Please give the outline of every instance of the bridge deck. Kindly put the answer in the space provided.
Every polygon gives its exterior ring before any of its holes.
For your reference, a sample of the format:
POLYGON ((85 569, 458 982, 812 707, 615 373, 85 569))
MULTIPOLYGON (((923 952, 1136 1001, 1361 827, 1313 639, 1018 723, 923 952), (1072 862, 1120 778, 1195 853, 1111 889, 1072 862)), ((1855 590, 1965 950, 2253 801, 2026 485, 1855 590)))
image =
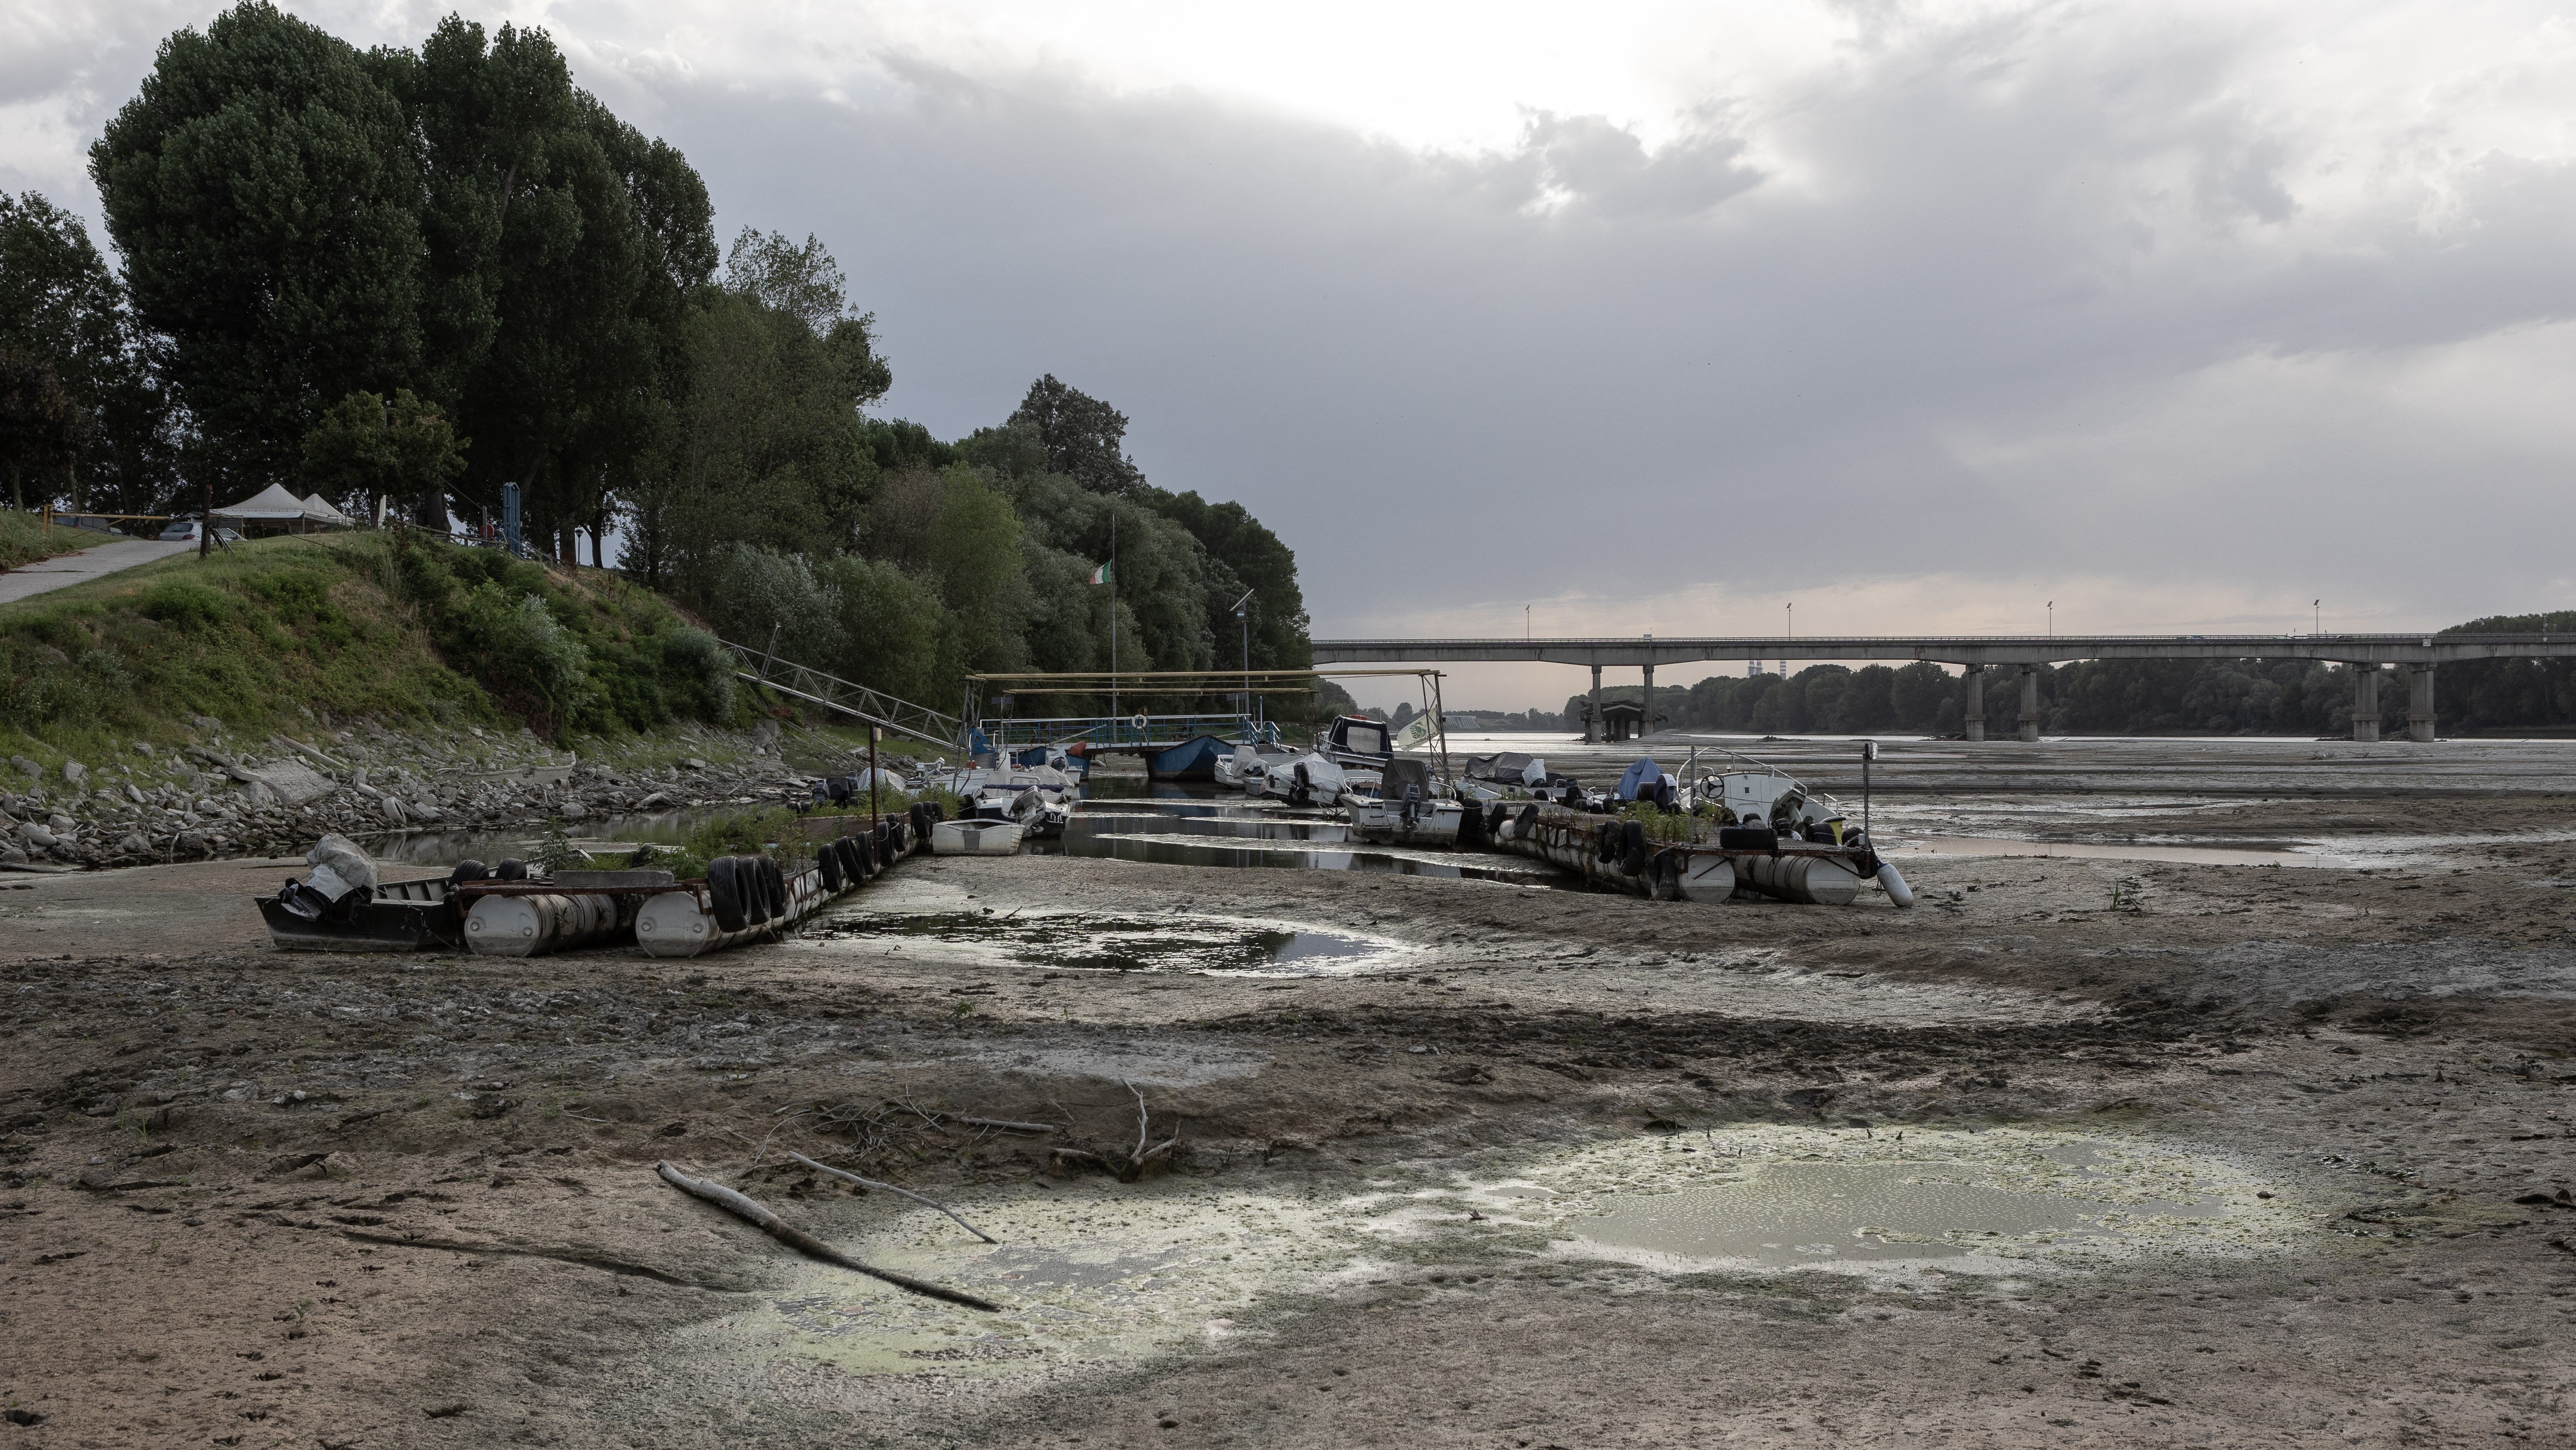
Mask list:
POLYGON ((1653 637, 1547 639, 1321 639, 1312 642, 1315 663, 1539 662, 1581 666, 1636 667, 1740 660, 1933 662, 1962 665, 2038 664, 2093 659, 2302 659, 2355 664, 2438 664, 2478 658, 2576 658, 2576 634, 2349 634, 1973 636, 1653 637))

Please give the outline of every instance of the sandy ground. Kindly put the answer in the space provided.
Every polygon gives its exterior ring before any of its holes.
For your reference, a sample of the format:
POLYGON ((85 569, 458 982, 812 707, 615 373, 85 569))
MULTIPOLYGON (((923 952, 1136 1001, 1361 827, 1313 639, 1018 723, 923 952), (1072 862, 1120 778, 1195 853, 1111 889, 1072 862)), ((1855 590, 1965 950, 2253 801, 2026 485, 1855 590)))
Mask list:
MULTIPOLYGON (((2575 1327, 2576 1060, 2576 846, 2564 797, 2418 796, 2394 812, 2332 793, 2234 801, 2219 832, 2189 793, 2149 796, 2105 834, 2290 842, 2354 832, 2386 848, 2368 869, 2288 870, 2097 859, 1911 861, 1921 908, 1671 904, 1471 881, 1039 858, 908 861, 792 941, 684 963, 606 951, 543 959, 297 957, 268 951, 246 901, 284 862, 1 880, 0 969, 13 1049, 0 1059, 0 1443, 34 1446, 895 1445, 2325 1445, 2565 1444, 2575 1327), (1997 1257, 1782 1267, 1620 1255, 1583 1239, 1584 1216, 1751 1158, 2002 1154, 2020 1134, 2176 1155, 2234 1196, 2225 1243, 2155 1235, 2114 1253, 2024 1244, 1997 1257), (933 1305, 803 1258, 653 1177, 665 1157, 738 1185, 848 1253, 992 1295, 997 1316, 933 1305), (1005 1240, 990 1250, 926 1208, 812 1175, 790 1150, 940 1197, 1005 1240), (1123 1183, 1090 1161, 1133 1151, 1141 1101, 1163 1166, 1123 1183), (973 1126, 947 1114, 1052 1125, 1047 1135, 973 1126)), ((1941 828, 1999 829, 1980 804, 1923 793, 1941 828)), ((2074 787, 2035 817, 2060 830, 2088 808, 2074 787)))

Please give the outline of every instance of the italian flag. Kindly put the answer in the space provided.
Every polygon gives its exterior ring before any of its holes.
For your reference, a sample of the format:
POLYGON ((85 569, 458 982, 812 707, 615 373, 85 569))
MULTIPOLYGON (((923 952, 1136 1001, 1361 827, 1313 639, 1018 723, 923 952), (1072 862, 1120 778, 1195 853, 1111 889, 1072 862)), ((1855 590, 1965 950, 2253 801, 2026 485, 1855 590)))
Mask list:
POLYGON ((1106 584, 1110 582, 1110 564, 1104 563, 1095 568, 1088 576, 1086 582, 1095 585, 1106 584))

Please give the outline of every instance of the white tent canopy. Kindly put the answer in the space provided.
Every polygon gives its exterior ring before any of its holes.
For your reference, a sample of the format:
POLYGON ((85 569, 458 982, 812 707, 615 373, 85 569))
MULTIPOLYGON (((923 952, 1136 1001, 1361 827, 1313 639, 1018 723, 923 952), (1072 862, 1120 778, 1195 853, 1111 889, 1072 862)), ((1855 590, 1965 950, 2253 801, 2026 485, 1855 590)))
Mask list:
POLYGON ((327 522, 343 525, 354 525, 358 522, 316 494, 304 500, 309 516, 327 522))
POLYGON ((355 522, 331 506, 316 499, 310 500, 295 495, 282 484, 274 484, 259 493, 228 507, 215 510, 215 516, 222 518, 260 522, 288 522, 301 521, 326 524, 350 524, 355 522))

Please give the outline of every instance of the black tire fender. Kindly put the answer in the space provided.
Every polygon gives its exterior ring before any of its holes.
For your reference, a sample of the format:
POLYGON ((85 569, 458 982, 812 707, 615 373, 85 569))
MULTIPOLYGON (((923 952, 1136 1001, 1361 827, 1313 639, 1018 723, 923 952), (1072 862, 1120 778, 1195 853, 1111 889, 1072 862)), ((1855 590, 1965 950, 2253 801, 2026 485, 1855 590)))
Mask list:
POLYGON ((787 896, 783 873, 775 858, 763 856, 758 858, 761 880, 767 913, 764 919, 775 920, 786 914, 787 896))
POLYGON ((848 882, 838 851, 827 841, 817 852, 817 865, 825 889, 828 893, 839 894, 848 882))
POLYGON ((1621 874, 1633 876, 1642 874, 1647 864, 1646 842, 1642 822, 1630 819, 1619 832, 1621 874))
POLYGON ((515 858, 501 860, 492 872, 492 879, 507 881, 521 881, 528 878, 527 863, 515 858))
POLYGON ((730 932, 742 930, 748 921, 735 857, 718 857, 709 863, 706 880, 709 908, 720 931, 730 932))
POLYGON ((469 859, 459 862, 453 869, 449 878, 450 885, 455 885, 481 881, 487 878, 488 872, 484 864, 478 860, 469 859))

